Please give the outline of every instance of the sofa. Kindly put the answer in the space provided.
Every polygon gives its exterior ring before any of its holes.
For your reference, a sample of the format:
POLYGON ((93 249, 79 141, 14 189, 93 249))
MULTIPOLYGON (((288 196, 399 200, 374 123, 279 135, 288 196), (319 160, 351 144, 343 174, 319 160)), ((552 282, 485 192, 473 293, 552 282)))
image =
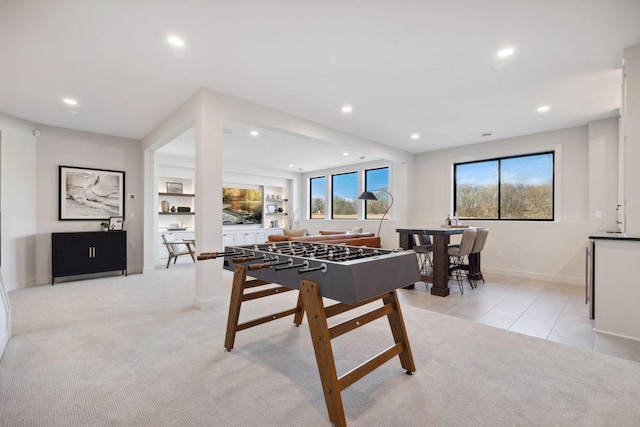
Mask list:
POLYGON ((268 239, 271 242, 293 241, 306 242, 326 243, 333 244, 344 244, 352 246, 365 246, 375 248, 381 248, 381 239, 373 233, 337 231, 321 231, 315 235, 306 235, 306 230, 284 230, 285 235, 270 235, 268 239))

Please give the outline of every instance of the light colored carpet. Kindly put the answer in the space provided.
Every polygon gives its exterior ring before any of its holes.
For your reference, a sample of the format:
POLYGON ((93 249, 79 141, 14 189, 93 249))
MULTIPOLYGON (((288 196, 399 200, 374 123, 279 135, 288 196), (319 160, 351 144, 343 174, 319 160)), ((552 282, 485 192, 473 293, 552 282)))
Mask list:
MULTIPOLYGON (((62 283, 11 292, 15 333, 0 364, 0 425, 5 426, 320 426, 329 424, 307 324, 295 329, 289 317, 238 333, 235 351, 228 353, 222 348, 228 307, 200 311, 192 306, 193 290, 189 272, 177 268, 151 274, 62 283)), ((445 316, 403 305, 403 310, 417 369, 414 376, 406 376, 395 358, 342 393, 349 426, 640 426, 640 364, 445 316)), ((393 343, 384 318, 332 341, 340 374, 393 343)), ((296 295, 293 291, 263 302, 245 304, 244 319, 294 305, 296 295)))

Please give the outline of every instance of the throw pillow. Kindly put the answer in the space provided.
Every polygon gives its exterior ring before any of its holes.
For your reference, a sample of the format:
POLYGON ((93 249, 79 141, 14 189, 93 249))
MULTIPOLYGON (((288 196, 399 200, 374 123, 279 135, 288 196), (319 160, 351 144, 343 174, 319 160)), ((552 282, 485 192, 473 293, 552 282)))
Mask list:
POLYGON ((270 235, 269 237, 269 241, 279 242, 282 241, 286 241, 290 240, 290 237, 283 235, 270 235))
POLYGON ((294 230, 284 229, 283 232, 285 236, 294 237, 301 237, 305 236, 307 230, 306 229, 302 229, 294 230))
POLYGON ((352 227, 354 228, 350 231, 353 233, 361 233, 363 232, 363 228, 361 227, 352 227))

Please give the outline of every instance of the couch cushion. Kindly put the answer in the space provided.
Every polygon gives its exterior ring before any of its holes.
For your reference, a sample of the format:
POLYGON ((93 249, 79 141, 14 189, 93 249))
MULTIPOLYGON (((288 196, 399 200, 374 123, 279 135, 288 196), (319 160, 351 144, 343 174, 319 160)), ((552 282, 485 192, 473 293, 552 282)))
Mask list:
POLYGON ((307 230, 305 229, 292 230, 288 229, 283 229, 284 236, 295 237, 302 237, 306 235, 307 230))
POLYGON ((329 235, 340 234, 344 234, 348 232, 344 231, 340 231, 324 230, 320 230, 319 233, 321 235, 329 235))
POLYGON ((289 241, 291 238, 289 236, 281 235, 269 235, 268 241, 289 241))

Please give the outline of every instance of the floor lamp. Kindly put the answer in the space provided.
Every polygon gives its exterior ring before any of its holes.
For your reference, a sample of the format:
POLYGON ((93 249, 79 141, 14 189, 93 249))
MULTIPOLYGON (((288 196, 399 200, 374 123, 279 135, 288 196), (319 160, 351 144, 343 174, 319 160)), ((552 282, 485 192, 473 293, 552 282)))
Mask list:
MULTIPOLYGON (((381 218, 379 227, 377 235, 377 237, 379 237, 381 226, 384 219, 393 204, 393 196, 389 192, 385 190, 380 189, 378 190, 373 190, 375 191, 379 191, 387 193, 390 197, 391 198, 391 202, 381 218)), ((368 191, 364 191, 357 199, 364 200, 377 201, 378 199, 373 192, 368 191)))

